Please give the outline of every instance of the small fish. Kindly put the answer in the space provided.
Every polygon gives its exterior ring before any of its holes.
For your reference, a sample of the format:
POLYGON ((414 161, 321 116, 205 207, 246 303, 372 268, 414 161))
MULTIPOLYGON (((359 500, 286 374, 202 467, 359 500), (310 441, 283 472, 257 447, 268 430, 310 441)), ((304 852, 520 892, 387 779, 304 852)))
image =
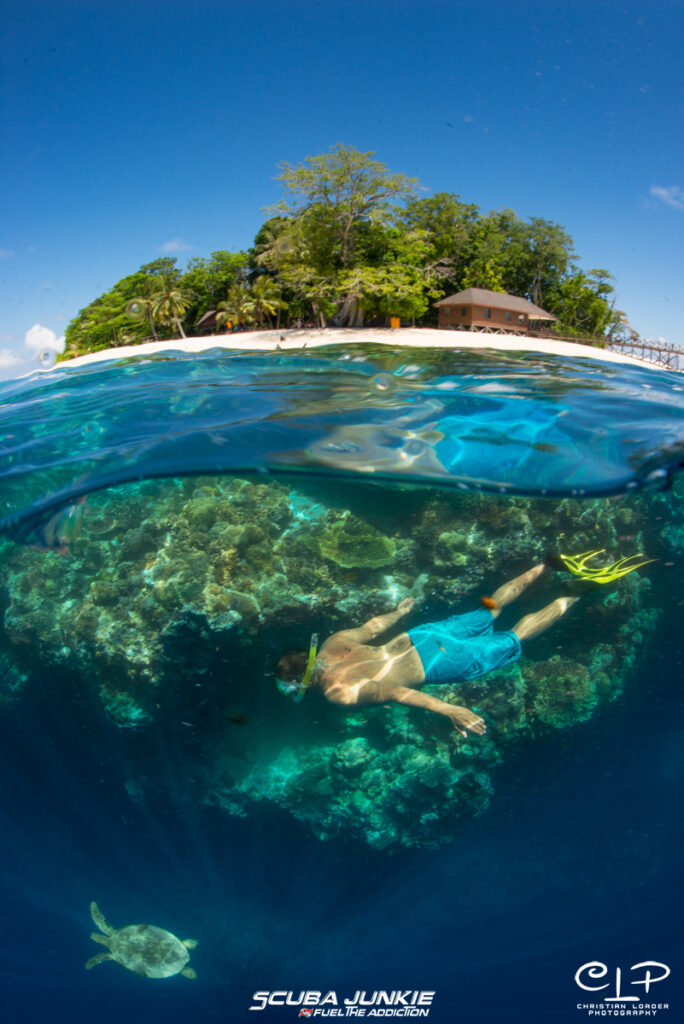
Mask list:
POLYGON ((224 713, 224 718, 232 724, 241 726, 249 724, 250 720, 246 714, 238 710, 230 710, 225 712, 224 713))

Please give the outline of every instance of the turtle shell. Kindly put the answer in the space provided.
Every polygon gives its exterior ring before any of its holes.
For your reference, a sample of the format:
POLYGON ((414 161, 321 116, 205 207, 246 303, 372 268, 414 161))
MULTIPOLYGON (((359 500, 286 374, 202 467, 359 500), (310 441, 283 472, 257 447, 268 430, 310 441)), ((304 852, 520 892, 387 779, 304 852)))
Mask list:
POLYGON ((188 950, 176 936, 161 928, 144 924, 136 924, 117 930, 110 938, 108 944, 111 953, 119 964, 134 972, 152 978, 162 978, 171 976, 181 971, 189 959, 188 950))

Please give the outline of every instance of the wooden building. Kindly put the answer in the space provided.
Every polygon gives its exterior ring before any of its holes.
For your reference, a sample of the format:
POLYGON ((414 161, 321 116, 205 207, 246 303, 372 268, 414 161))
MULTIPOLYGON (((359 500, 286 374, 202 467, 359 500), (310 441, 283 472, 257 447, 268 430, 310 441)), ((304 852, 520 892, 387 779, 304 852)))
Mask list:
POLYGON ((503 293, 477 288, 470 288, 447 297, 436 303, 439 313, 438 327, 448 329, 475 330, 488 330, 494 332, 510 332, 523 334, 529 332, 531 321, 555 321, 556 317, 523 298, 503 293))
POLYGON ((219 334, 219 329, 217 325, 217 310, 210 310, 204 314, 196 324, 195 333, 196 335, 219 334))

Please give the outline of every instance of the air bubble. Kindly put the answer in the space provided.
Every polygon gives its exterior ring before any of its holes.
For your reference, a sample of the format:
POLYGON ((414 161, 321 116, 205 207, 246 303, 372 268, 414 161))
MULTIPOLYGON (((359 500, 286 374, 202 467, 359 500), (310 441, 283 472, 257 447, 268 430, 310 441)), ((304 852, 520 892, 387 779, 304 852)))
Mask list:
POLYGON ((396 383, 391 374, 379 373, 371 381, 371 385, 375 391, 383 393, 390 393, 394 391, 396 387, 396 383))
POLYGON ((37 355, 38 361, 43 369, 50 369, 56 364, 56 356, 57 354, 55 350, 51 348, 46 348, 39 351, 37 355))
POLYGON ((125 307, 125 311, 126 315, 133 319, 143 319, 145 315, 145 308, 142 302, 137 299, 132 299, 125 307))

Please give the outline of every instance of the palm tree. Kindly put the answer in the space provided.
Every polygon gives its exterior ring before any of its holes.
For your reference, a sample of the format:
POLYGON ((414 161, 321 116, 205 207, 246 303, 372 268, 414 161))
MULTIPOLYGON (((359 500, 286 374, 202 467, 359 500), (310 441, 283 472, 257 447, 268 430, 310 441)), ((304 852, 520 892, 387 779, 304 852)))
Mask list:
POLYGON ((174 323, 181 337, 186 338, 180 319, 191 305, 192 297, 188 291, 179 287, 177 282, 170 276, 165 276, 160 279, 159 288, 149 297, 152 304, 153 315, 163 322, 174 323))
POLYGON ((222 326, 230 322, 237 327, 248 326, 254 322, 254 314, 255 304, 244 285, 234 285, 228 290, 227 299, 217 304, 218 313, 216 319, 217 326, 222 326))
POLYGON ((251 297, 259 328, 263 326, 264 317, 273 317, 278 310, 284 307, 285 303, 281 300, 279 288, 272 279, 264 275, 260 275, 253 284, 250 290, 251 297))
POLYGON ((150 326, 153 338, 157 341, 158 337, 155 325, 153 303, 150 298, 136 297, 128 302, 125 308, 125 314, 132 319, 140 321, 147 320, 150 326))
POLYGON ((334 295, 334 285, 330 280, 317 273, 313 267, 306 265, 301 265, 287 268, 283 273, 284 284, 293 291, 298 300, 311 309, 315 321, 321 327, 325 327, 327 319, 334 312, 335 306, 333 299, 334 295))
POLYGON ((118 330, 114 327, 111 345, 114 347, 128 346, 139 343, 140 339, 130 332, 118 330))

